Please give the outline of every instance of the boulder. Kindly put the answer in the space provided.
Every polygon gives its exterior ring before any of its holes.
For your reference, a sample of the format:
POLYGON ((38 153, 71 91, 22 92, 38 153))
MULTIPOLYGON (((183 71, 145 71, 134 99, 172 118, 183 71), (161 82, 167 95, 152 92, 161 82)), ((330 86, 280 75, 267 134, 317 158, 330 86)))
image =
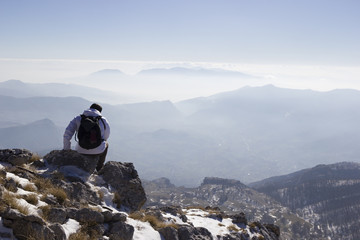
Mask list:
POLYGON ((19 240, 36 239, 55 239, 55 235, 53 231, 47 226, 43 219, 37 216, 33 215, 24 215, 15 210, 11 209, 12 208, 8 208, 2 213, 2 217, 4 226, 12 228, 14 236, 19 240))
POLYGON ((106 163, 102 169, 97 173, 102 177, 104 181, 112 187, 116 192, 118 199, 117 204, 129 209, 131 211, 136 211, 140 209, 146 201, 146 195, 140 179, 137 172, 134 167, 132 163, 124 163, 111 161, 106 163))
POLYGON ((9 163, 15 166, 20 166, 24 164, 30 163, 34 154, 28 150, 24 149, 3 149, 1 150, 0 151, 0 161, 9 163))
POLYGON ((53 231, 55 236, 54 240, 66 240, 66 236, 65 231, 61 224, 57 223, 53 224, 48 227, 53 231))
POLYGON ((205 228, 199 227, 195 227, 183 225, 184 226, 179 227, 178 232, 178 236, 179 240, 212 240, 213 238, 211 233, 205 228))
POLYGON ((66 192, 69 197, 73 201, 75 201, 81 203, 87 203, 91 202, 97 204, 101 204, 101 199, 99 198, 97 193, 90 188, 84 184, 80 182, 71 182, 73 183, 68 183, 62 184, 63 188, 66 192))
POLYGON ((242 212, 234 215, 231 215, 230 218, 231 218, 233 223, 236 224, 242 224, 247 225, 247 219, 245 213, 242 212))
POLYGON ((100 212, 93 210, 89 208, 84 208, 75 212, 75 220, 76 220, 81 223, 85 223, 90 221, 98 223, 104 223, 104 217, 100 212))
POLYGON ((59 167, 66 166, 75 166, 80 169, 90 174, 94 172, 96 168, 97 164, 98 158, 94 156, 86 156, 77 152, 73 150, 54 150, 49 153, 42 158, 49 164, 59 167))
POLYGON ((119 221, 111 224, 110 223, 110 228, 108 232, 108 236, 109 236, 111 240, 132 240, 134 232, 134 227, 121 221, 119 221))
POLYGON ((58 223, 63 224, 65 223, 67 217, 67 213, 65 209, 61 208, 58 208, 54 207, 49 210, 49 213, 47 217, 47 221, 54 223, 58 223))
POLYGON ((164 240, 179 240, 178 233, 176 229, 172 227, 165 227, 160 229, 159 228, 159 232, 162 236, 164 240))

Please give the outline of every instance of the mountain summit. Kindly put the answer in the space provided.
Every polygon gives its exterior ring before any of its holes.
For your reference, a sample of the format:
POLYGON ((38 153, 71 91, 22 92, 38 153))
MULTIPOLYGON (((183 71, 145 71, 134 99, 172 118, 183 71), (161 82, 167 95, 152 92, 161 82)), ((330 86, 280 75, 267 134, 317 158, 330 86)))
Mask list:
POLYGON ((87 157, 70 150, 55 150, 41 158, 27 150, 21 149, 2 149, 0 153, 0 222, 4 227, 0 228, 1 239, 12 239, 16 238, 20 240, 36 239, 57 240, 93 239, 130 240, 183 240, 200 239, 209 240, 213 239, 278 240, 281 232, 278 227, 272 224, 262 224, 258 222, 248 224, 244 214, 229 216, 224 214, 218 209, 192 208, 185 208, 170 206, 159 208, 141 208, 147 199, 140 179, 132 163, 107 162, 99 172, 94 171, 97 163, 87 157))

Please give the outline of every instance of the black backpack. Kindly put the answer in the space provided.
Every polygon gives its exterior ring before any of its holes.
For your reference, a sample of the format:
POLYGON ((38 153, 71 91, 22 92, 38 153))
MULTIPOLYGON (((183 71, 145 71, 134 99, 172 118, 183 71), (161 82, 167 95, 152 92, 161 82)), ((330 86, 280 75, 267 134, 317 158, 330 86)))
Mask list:
POLYGON ((105 130, 107 128, 106 127, 101 117, 102 116, 89 116, 81 115, 81 121, 77 134, 78 142, 81 147, 85 149, 92 149, 97 147, 101 144, 103 140, 101 136, 101 129, 99 123, 100 118, 103 123, 104 127, 105 130))

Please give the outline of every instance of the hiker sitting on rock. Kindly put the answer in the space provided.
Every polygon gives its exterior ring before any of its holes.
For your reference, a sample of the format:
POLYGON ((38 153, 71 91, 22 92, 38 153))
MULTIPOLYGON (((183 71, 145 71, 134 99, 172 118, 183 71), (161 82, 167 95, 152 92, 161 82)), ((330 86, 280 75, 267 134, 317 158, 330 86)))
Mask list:
POLYGON ((91 156, 98 159, 96 170, 99 171, 103 167, 105 160, 108 148, 107 140, 110 134, 110 128, 107 120, 101 115, 102 107, 94 102, 87 111, 86 109, 81 115, 75 117, 69 124, 65 130, 63 137, 63 150, 71 150, 71 139, 76 131, 75 140, 78 139, 75 149, 77 152, 83 154, 87 156, 91 156))

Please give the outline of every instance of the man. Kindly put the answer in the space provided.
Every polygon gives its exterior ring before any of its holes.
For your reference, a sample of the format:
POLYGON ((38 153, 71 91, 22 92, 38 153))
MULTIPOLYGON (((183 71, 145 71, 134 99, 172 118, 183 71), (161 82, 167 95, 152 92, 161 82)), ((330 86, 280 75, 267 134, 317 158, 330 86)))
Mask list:
POLYGON ((108 121, 101 115, 102 107, 98 104, 95 103, 91 105, 89 109, 85 110, 82 115, 76 116, 69 124, 65 130, 63 137, 63 150, 71 150, 71 139, 76 131, 79 135, 79 129, 82 122, 84 118, 89 117, 93 119, 98 119, 98 125, 100 128, 101 136, 100 141, 94 145, 99 145, 92 148, 80 146, 79 141, 76 145, 75 150, 79 153, 92 156, 95 158, 98 158, 98 161, 96 169, 98 171, 103 167, 107 153, 108 147, 107 139, 109 138, 110 132, 110 127, 108 121))

